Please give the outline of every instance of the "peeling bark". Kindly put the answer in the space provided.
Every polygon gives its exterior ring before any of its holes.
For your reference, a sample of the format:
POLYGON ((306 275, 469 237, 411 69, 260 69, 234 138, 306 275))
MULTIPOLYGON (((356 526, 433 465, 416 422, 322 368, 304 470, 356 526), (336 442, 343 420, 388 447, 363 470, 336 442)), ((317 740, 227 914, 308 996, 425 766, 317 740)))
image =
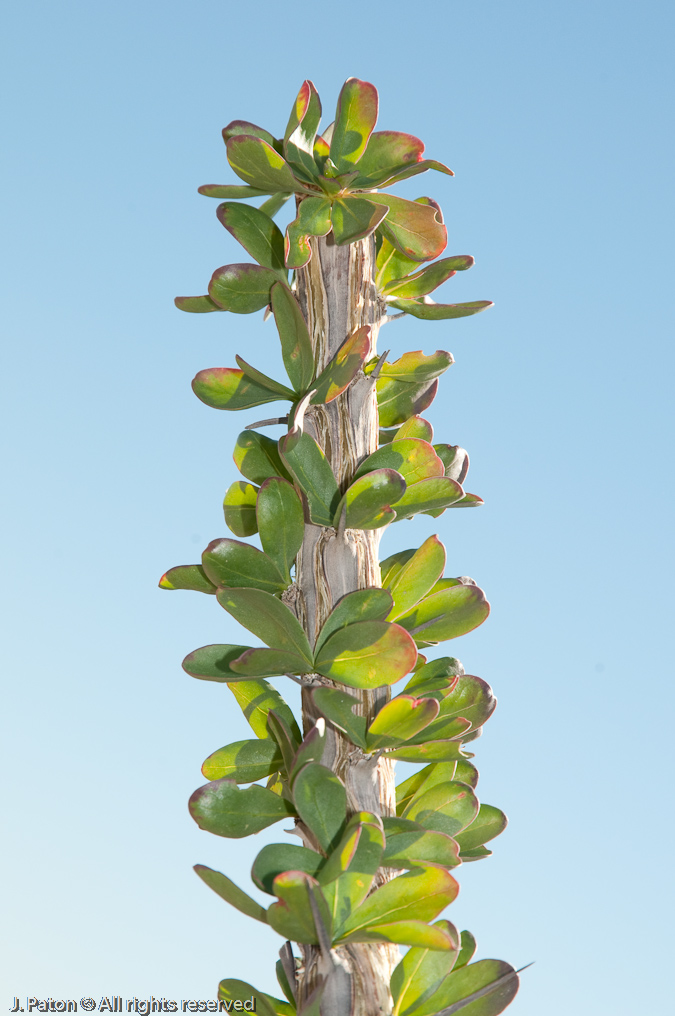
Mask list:
MULTIPOLYGON (((377 332, 384 310, 374 285, 375 249, 374 237, 345 246, 336 246, 330 237, 312 239, 313 255, 308 265, 298 272, 297 295, 307 322, 320 371, 352 332, 365 325, 371 325, 371 357, 376 351, 377 332)), ((378 554, 380 531, 347 530, 341 531, 306 524, 303 544, 296 562, 296 583, 285 599, 298 615, 312 644, 335 603, 348 592, 381 584, 378 554)), ((391 1013, 390 976, 400 957, 398 947, 390 944, 355 944, 332 950, 330 958, 313 946, 302 946, 304 961, 298 976, 299 1004, 307 999, 334 964, 326 999, 331 1016, 372 1016, 391 1013)), ((305 427, 324 450, 343 493, 361 461, 378 448, 378 413, 374 380, 361 373, 344 393, 327 406, 310 407, 305 416, 305 427)), ((346 784, 349 812, 365 810, 384 815, 395 814, 394 764, 386 759, 371 759, 328 725, 324 761, 346 784)), ((316 683, 342 688, 361 701, 357 711, 371 720, 390 695, 388 688, 365 691, 339 686, 325 678, 316 676, 316 683)), ((308 690, 303 690, 303 724, 306 733, 318 717, 308 690)), ((391 877, 391 872, 382 868, 375 882, 377 886, 391 877)))

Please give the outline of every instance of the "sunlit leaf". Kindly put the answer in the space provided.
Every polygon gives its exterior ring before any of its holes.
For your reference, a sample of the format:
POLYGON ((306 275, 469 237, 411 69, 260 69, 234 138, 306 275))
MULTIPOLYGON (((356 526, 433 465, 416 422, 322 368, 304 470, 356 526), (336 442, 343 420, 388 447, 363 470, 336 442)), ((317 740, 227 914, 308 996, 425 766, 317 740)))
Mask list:
POLYGON ((234 199, 253 198, 266 195, 268 191, 254 188, 247 185, 219 185, 211 184, 209 185, 203 185, 198 188, 198 192, 203 195, 223 200, 234 199))
POLYGON ((474 629, 487 618, 490 608, 482 590, 474 585, 458 585, 430 595, 405 615, 398 618, 398 623, 408 630, 415 629, 415 638, 429 643, 433 643, 457 637, 474 629))
POLYGON ((441 985, 426 1001, 409 1012, 407 1016, 454 1016, 459 1013, 463 1016, 498 1016, 510 1003, 516 995, 519 985, 518 975, 510 965, 501 961, 487 959, 453 970, 441 985))
POLYGON ((417 650, 410 636, 397 625, 381 621, 365 621, 342 628, 327 640, 315 657, 314 665, 317 672, 347 686, 362 688, 374 688, 395 683, 411 670, 417 657, 417 650))
POLYGON ((452 446, 448 444, 438 444, 433 447, 443 462, 445 467, 445 475, 462 484, 468 472, 469 464, 469 457, 466 451, 458 446, 452 446))
POLYGON ((452 969, 458 956, 460 947, 459 936, 455 927, 448 920, 442 920, 436 923, 436 927, 443 929, 453 941, 454 946, 452 950, 445 951, 411 948, 396 967, 391 978, 391 988, 394 1005, 391 1016, 406 1016, 435 992, 452 969))
POLYGON ((388 620, 395 620, 412 608, 430 592, 438 578, 442 575, 446 561, 446 549, 437 536, 430 536, 387 584, 393 600, 393 605, 388 620))
POLYGON ((435 207, 389 194, 377 194, 369 193, 369 200, 387 206, 388 212, 380 225, 381 231, 391 244, 401 251, 405 256, 418 261, 430 260, 439 256, 445 248, 447 240, 447 231, 435 207))
POLYGON ((384 819, 386 838, 386 845, 383 864, 398 868, 411 869, 425 863, 437 864, 449 868, 460 864, 459 846, 453 838, 446 834, 426 829, 416 823, 398 819, 384 819))
POLYGON ((265 140, 248 135, 229 137, 226 143, 228 160, 235 173, 248 184, 259 189, 267 190, 271 193, 282 191, 291 192, 297 189, 297 183, 288 165, 281 155, 265 140))
POLYGON ((339 173, 351 170, 363 155, 377 120, 378 112, 378 96, 376 88, 370 83, 354 78, 349 78, 342 87, 338 100, 335 122, 330 143, 330 158, 339 173))
POLYGON ((244 136, 263 139, 268 145, 275 147, 277 143, 277 139, 266 130, 248 121, 242 120, 232 120, 226 127, 222 129, 222 136, 225 144, 232 138, 244 136))
POLYGON ((443 476, 444 470, 443 463, 428 442, 417 439, 406 439, 391 442, 381 447, 365 459, 359 466, 355 474, 355 480, 373 470, 382 469, 394 469, 402 475, 407 485, 415 485, 418 481, 433 477, 443 476))
POLYGON ((383 589, 376 587, 370 587, 365 589, 354 591, 340 598, 324 623, 317 638, 315 646, 315 656, 319 652, 330 636, 349 625, 363 621, 383 621, 389 612, 392 600, 390 594, 383 589))
POLYGON ((355 480, 349 487, 339 505, 335 515, 334 526, 339 524, 344 510, 346 514, 345 520, 346 528, 367 530, 381 528, 396 519, 396 511, 390 506, 400 500, 406 490, 406 484, 402 475, 394 469, 376 469, 355 480))
POLYGON ((239 681, 231 685, 230 689, 252 729, 258 738, 268 738, 270 735, 268 727, 268 717, 271 710, 283 719, 293 735, 299 743, 301 739, 301 735, 293 714, 291 710, 278 691, 265 680, 253 680, 249 681, 239 681))
POLYGON ((476 939, 470 931, 463 930, 460 937, 461 943, 461 949, 454 968, 457 969, 468 964, 473 957, 477 947, 476 939))
POLYGON ((508 820, 505 814, 493 806, 481 804, 479 812, 473 822, 457 838, 462 853, 471 849, 482 846, 502 833, 508 824, 508 820))
MULTIPOLYGON (((430 422, 419 415, 414 415, 404 423, 401 426, 392 437, 392 440, 401 440, 410 438, 423 440, 427 442, 431 443, 433 439, 433 427, 430 422)), ((436 452, 436 445, 434 449, 436 452)))
POLYGON ((432 292, 450 278, 458 271, 466 270, 474 264, 474 259, 466 255, 441 259, 406 277, 391 280, 384 287, 383 291, 385 295, 409 299, 417 299, 432 292))
POLYGON ((267 1002, 262 993, 248 983, 235 979, 229 978, 221 981, 219 985, 218 994, 219 999, 231 1004, 236 1000, 242 1004, 242 1012, 244 1003, 254 998, 256 1007, 255 1012, 260 1016, 277 1016, 271 1005, 267 1002))
POLYGON ((442 320, 459 318, 474 315, 493 305, 492 301, 477 301, 455 304, 439 304, 432 301, 395 299, 389 302, 389 307, 404 311, 414 317, 426 320, 442 320))
POLYGON ((202 773, 209 781, 224 778, 233 780, 237 783, 250 783, 263 779, 279 770, 282 765, 282 758, 276 743, 270 738, 239 741, 219 749, 208 757, 202 765, 202 773))
POLYGON ((231 484, 226 493, 223 504, 225 521, 229 529, 236 535, 241 537, 250 536, 257 532, 256 504, 258 491, 258 487, 244 481, 236 481, 231 484))
POLYGON ((221 311, 224 309, 214 302, 207 294, 203 296, 189 297, 176 297, 174 303, 177 308, 183 311, 193 313, 208 313, 216 311, 221 311))
POLYGON ((409 518, 416 514, 440 510, 448 507, 463 497, 463 490, 459 484, 447 477, 440 475, 421 480, 416 483, 411 483, 395 507, 397 520, 409 518))
POLYGON ((387 214, 388 208, 363 197, 346 196, 335 200, 332 207, 331 218, 335 242, 339 245, 349 244, 369 236, 380 224, 387 214))
POLYGON ((438 387, 438 380, 410 384, 396 379, 379 377, 376 383, 377 397, 380 423, 386 427, 404 423, 410 416, 420 413, 428 408, 435 397, 438 387))
POLYGON ((208 578, 201 565, 188 565, 171 568, 160 578, 159 587, 163 589, 174 590, 179 589, 197 591, 211 594, 215 594, 216 588, 208 578))
POLYGON ((340 938, 344 939, 354 933, 374 925, 389 924, 400 921, 431 921, 456 898, 459 888, 454 878, 445 869, 434 867, 422 867, 405 873, 384 884, 369 896, 345 924, 340 938))
POLYGON ((430 830, 446 833, 454 838, 471 824, 478 813, 479 803, 471 787, 458 781, 441 783, 415 796, 403 813, 402 817, 407 818, 430 830))
POLYGON ((379 749, 398 745, 411 739, 428 727, 438 714, 439 706, 435 699, 417 699, 411 696, 399 695, 383 706, 369 727, 367 737, 367 751, 375 751, 379 749))
POLYGON ((434 354, 424 355, 422 350, 405 352, 399 359, 391 363, 385 363, 381 369, 381 377, 397 379, 411 384, 415 383, 426 382, 439 377, 453 364, 454 359, 448 351, 438 350, 434 354))
POLYGON ((311 400, 312 405, 330 403, 346 389, 361 368, 371 349, 371 330, 368 325, 358 329, 348 337, 326 367, 310 385, 316 391, 311 400))

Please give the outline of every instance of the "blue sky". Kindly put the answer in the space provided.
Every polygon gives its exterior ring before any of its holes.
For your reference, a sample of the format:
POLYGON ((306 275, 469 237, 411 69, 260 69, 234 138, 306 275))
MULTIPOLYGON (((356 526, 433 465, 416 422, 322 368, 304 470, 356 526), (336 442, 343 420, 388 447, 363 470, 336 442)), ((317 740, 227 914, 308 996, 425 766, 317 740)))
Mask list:
POLYGON ((6 714, 4 774, 6 938, 2 997, 35 996, 213 998, 219 978, 238 975, 272 991, 278 936, 226 907, 190 871, 197 861, 225 871, 247 889, 251 858, 279 829, 237 842, 200 833, 185 810, 206 754, 248 733, 226 689, 188 679, 179 668, 184 653, 208 642, 237 640, 235 625, 207 597, 157 591, 157 578, 171 565, 194 561, 209 540, 226 534, 220 504, 235 472, 230 449, 248 414, 216 414, 193 398, 188 382, 202 367, 231 365, 239 350, 264 367, 278 358, 273 329, 260 315, 191 317, 173 309, 174 295, 200 293, 216 266, 245 259, 196 188, 204 182, 233 182, 219 132, 230 119, 246 118, 280 133, 303 78, 315 80, 329 120, 341 83, 352 74, 374 82, 380 91, 380 127, 411 131, 456 172, 455 180, 434 173, 401 186, 399 194, 431 193, 442 203, 449 232, 447 254, 474 254, 477 266, 447 283, 447 300, 493 299, 496 306, 478 317, 447 323, 399 322, 386 329, 391 351, 450 349, 456 358, 429 413, 439 439, 466 446, 472 458, 469 489, 484 496, 485 508, 405 523, 384 536, 383 556, 438 532, 448 548, 450 574, 471 574, 488 593, 494 612, 484 627, 447 647, 494 687, 501 704, 476 747, 480 797, 505 809, 512 822, 489 860, 460 870, 461 895, 446 916, 478 938, 479 954, 533 965, 510 1012, 515 1016, 618 1016, 665 1011, 672 907, 670 778, 671 751, 672 401, 672 4, 597 0, 393 4, 379 10, 346 0, 335 6, 135 1, 114 4, 22 2, 5 13, 3 214, 4 420, 7 493, 3 500, 6 714))

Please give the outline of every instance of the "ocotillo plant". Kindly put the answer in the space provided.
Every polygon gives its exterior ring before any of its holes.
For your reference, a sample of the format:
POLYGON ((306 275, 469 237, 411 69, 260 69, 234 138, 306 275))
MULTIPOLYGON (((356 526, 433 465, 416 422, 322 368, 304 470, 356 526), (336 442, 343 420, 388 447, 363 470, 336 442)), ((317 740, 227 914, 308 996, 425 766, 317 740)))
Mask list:
POLYGON ((439 376, 454 362, 450 352, 409 352, 392 361, 375 351, 380 325, 402 315, 434 320, 472 316, 490 303, 435 304, 428 294, 474 261, 466 255, 441 258, 448 237, 438 203, 425 196, 411 202, 381 189, 431 169, 453 175, 444 164, 423 158, 423 142, 408 133, 375 130, 379 98, 372 84, 352 78, 341 89, 334 123, 319 134, 321 103, 312 82, 303 82, 282 139, 247 121, 235 120, 223 130, 228 161, 243 184, 203 186, 200 193, 220 199, 217 218, 256 261, 216 269, 205 296, 176 298, 182 311, 273 314, 288 380, 278 382, 237 356, 237 366, 202 369, 193 380, 194 393, 207 406, 232 412, 286 399, 289 414, 247 425, 237 439, 233 458, 242 475, 224 494, 224 520, 237 538, 259 535, 262 551, 238 538, 211 541, 198 564, 174 567, 159 581, 162 588, 206 592, 265 646, 214 644, 194 650, 182 663, 188 675, 228 686, 256 736, 218 749, 202 765, 206 783, 190 799, 190 813, 202 829, 232 839, 254 834, 278 821, 292 822, 302 842, 266 845, 253 860, 252 882, 274 900, 266 909, 219 872, 198 864, 195 870, 211 889, 242 913, 269 925, 285 939, 275 970, 285 1001, 234 978, 220 981, 218 997, 237 1009, 253 1007, 265 1016, 426 1016, 464 1012, 469 1016, 496 1016, 517 993, 518 974, 505 962, 487 959, 472 963, 475 939, 438 916, 457 896, 456 866, 491 855, 485 845, 507 825, 503 812, 476 797, 477 771, 464 745, 479 736, 496 703, 490 687, 450 656, 428 661, 420 651, 465 634, 484 622, 490 607, 473 579, 444 576, 447 550, 435 535, 378 563, 378 543, 385 527, 420 513, 438 517, 448 508, 473 508, 483 501, 463 488, 469 457, 460 446, 434 442, 433 427, 420 414, 436 396, 439 376), (302 686, 301 722, 268 679, 284 675, 302 686), (293 196, 297 214, 283 235, 272 216, 293 196), (422 764, 415 774, 395 787, 395 760, 422 764), (284 425, 278 441, 257 428, 284 425), (408 682, 393 698, 391 688, 406 677, 408 682), (265 197, 259 208, 238 201, 265 197))

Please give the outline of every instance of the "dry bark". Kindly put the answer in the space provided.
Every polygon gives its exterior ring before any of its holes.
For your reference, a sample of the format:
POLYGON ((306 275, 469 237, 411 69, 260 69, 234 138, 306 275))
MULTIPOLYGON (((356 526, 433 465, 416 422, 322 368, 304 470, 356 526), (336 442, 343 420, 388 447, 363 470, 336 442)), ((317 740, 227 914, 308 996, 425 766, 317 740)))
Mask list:
MULTIPOLYGON (((313 240, 313 255, 308 265, 298 272, 297 295, 309 328, 320 371, 348 336, 363 325, 371 325, 371 357, 375 352, 378 329, 384 310, 374 285, 375 246, 373 237, 345 246, 336 246, 330 237, 313 240)), ((379 531, 347 530, 342 531, 306 524, 303 544, 296 562, 296 582, 285 598, 300 619, 312 644, 335 603, 348 592, 381 585, 378 557, 379 531)), ((375 1016, 391 1012, 390 976, 399 958, 398 946, 387 944, 356 944, 332 950, 330 958, 315 946, 305 946, 298 981, 299 1004, 306 1000, 324 975, 335 968, 323 1006, 330 1016, 375 1016)), ((378 413, 374 380, 361 372, 343 395, 326 406, 309 408, 304 426, 324 450, 343 493, 361 461, 378 447, 378 413)), ((394 764, 388 760, 368 757, 329 725, 323 761, 346 785, 349 812, 369 811, 384 815, 395 814, 394 764)), ((390 696, 387 687, 369 691, 345 689, 361 702, 357 712, 371 719, 390 696)), ((308 689, 303 690, 303 725, 306 733, 318 717, 308 689)), ((381 869, 375 884, 385 882, 389 874, 381 869)), ((336 686, 329 680, 316 676, 316 683, 336 686)), ((300 830, 308 841, 308 830, 300 830)))

